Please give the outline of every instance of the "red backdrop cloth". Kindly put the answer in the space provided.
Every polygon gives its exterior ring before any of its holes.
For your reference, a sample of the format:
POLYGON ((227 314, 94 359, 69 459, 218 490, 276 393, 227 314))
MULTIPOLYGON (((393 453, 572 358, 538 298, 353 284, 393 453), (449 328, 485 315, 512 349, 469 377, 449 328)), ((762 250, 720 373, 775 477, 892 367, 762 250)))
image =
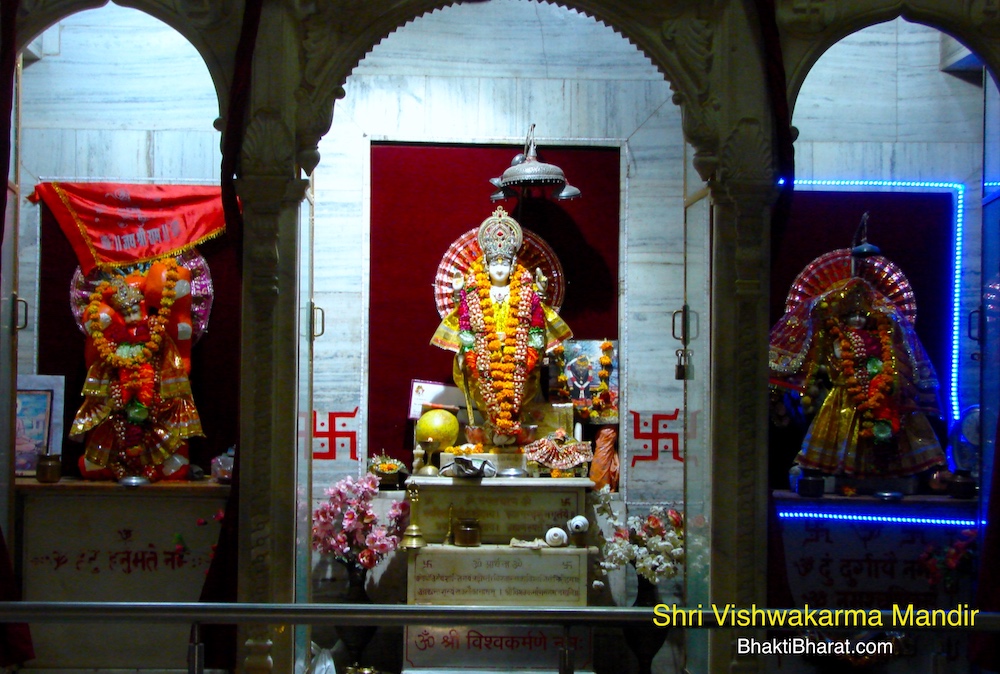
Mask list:
MULTIPOLYGON (((488 199, 495 189, 488 180, 500 175, 522 148, 513 146, 433 145, 373 143, 371 169, 371 252, 368 429, 368 455, 384 452, 409 464, 413 445, 412 424, 407 418, 412 379, 452 383, 452 353, 429 345, 440 318, 435 305, 433 282, 440 259, 454 240, 489 217, 497 206, 488 199)), ((575 339, 618 339, 620 156, 618 147, 543 147, 539 148, 539 160, 561 166, 569 182, 582 190, 581 199, 559 202, 536 198, 500 202, 524 228, 534 232, 549 244, 561 262, 567 282, 566 297, 560 313, 573 330, 575 339)))
POLYGON ((84 275, 96 267, 115 267, 148 261, 187 250, 221 234, 226 228, 219 186, 130 184, 116 183, 73 183, 51 182, 38 184, 29 199, 34 202, 44 201, 55 217, 75 252, 84 275))

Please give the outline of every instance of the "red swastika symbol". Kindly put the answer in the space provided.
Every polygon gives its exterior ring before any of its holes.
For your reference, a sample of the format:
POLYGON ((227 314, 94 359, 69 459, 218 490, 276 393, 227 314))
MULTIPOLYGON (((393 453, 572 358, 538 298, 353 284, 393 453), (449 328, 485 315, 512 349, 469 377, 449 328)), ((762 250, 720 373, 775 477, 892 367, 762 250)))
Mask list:
POLYGON ((336 459, 337 446, 344 447, 345 440, 350 450, 350 460, 358 460, 357 439, 357 430, 348 430, 350 425, 348 420, 356 417, 359 408, 355 407, 352 412, 326 412, 322 413, 326 418, 321 422, 317 411, 313 410, 313 437, 320 440, 320 451, 314 451, 313 459, 336 459))
POLYGON ((646 456, 632 455, 632 467, 638 461, 658 461, 661 449, 666 449, 667 443, 672 444, 672 456, 674 460, 683 462, 683 458, 680 454, 679 440, 681 435, 677 432, 665 432, 669 421, 676 421, 680 415, 680 410, 676 408, 672 414, 651 414, 651 421, 642 421, 639 412, 629 411, 633 418, 633 437, 638 440, 645 440, 650 441, 642 443, 642 449, 651 449, 651 453, 646 456))

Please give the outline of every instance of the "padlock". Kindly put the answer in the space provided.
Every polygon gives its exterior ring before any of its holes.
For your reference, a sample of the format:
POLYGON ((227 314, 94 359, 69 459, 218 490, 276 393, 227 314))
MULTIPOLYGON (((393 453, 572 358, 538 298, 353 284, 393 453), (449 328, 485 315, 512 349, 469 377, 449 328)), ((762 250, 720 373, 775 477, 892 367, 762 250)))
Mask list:
POLYGON ((685 380, 689 379, 688 370, 690 366, 688 355, 688 351, 684 349, 676 349, 677 362, 675 368, 675 380, 685 380))

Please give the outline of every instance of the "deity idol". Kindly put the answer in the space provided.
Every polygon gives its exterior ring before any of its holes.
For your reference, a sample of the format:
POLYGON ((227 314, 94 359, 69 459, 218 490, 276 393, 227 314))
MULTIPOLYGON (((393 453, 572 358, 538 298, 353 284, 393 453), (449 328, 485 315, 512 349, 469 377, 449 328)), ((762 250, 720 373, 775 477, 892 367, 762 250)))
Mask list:
POLYGON ((937 381, 932 367, 911 323, 902 310, 865 279, 854 277, 837 281, 805 303, 788 312, 772 331, 771 356, 772 382, 803 391, 803 407, 818 406, 795 460, 801 467, 829 474, 863 477, 895 477, 912 475, 944 463, 943 451, 927 416, 938 414, 937 381), (821 402, 810 399, 820 379, 830 388, 821 402))
POLYGON ((84 400, 73 421, 71 438, 86 440, 85 454, 81 459, 81 472, 85 478, 115 477, 144 477, 152 481, 186 477, 188 464, 187 439, 203 435, 200 419, 193 400, 188 374, 190 367, 189 351, 192 332, 190 314, 191 272, 171 257, 151 264, 145 274, 137 272, 98 282, 79 318, 88 337, 86 358, 88 369, 83 391, 84 400))
POLYGON ((524 238, 521 227, 501 206, 479 226, 476 238, 480 251, 464 273, 456 272, 452 280, 453 308, 444 318, 432 339, 432 345, 456 352, 453 371, 456 384, 472 397, 487 426, 487 440, 496 447, 523 444, 531 439, 523 417, 525 404, 533 398, 539 389, 539 360, 545 353, 572 336, 569 327, 544 300, 549 281, 539 267, 533 274, 517 262, 524 238))

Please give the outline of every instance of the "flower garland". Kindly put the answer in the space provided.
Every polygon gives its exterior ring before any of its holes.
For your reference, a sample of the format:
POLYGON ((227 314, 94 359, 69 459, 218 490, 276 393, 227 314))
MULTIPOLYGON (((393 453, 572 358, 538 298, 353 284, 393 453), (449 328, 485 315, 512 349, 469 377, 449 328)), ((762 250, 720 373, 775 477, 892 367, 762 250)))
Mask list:
POLYGON ((568 378, 565 371, 566 367, 565 358, 565 349, 564 345, 560 343, 550 352, 552 359, 552 366, 557 374, 555 380, 555 384, 550 390, 550 397, 554 403, 567 403, 571 401, 571 395, 568 386, 568 378))
POLYGON ((157 314, 148 319, 148 337, 144 344, 123 348, 121 342, 107 339, 99 323, 100 306, 108 301, 117 289, 110 281, 102 281, 91 295, 86 311, 88 333, 102 360, 110 366, 119 369, 125 368, 134 371, 129 384, 134 388, 140 385, 137 368, 150 363, 160 349, 176 295, 175 290, 178 279, 178 264, 175 258, 165 258, 161 261, 167 266, 166 281, 157 314))
POLYGON ((829 333, 838 341, 841 352, 842 369, 845 377, 848 394, 862 418, 859 437, 873 438, 878 442, 886 442, 899 432, 900 426, 898 407, 892 397, 896 381, 895 357, 892 344, 892 326, 888 317, 880 313, 876 313, 876 339, 867 331, 841 327, 835 319, 830 319, 827 326, 829 333))
POLYGON ((480 392, 490 421, 498 434, 513 436, 520 430, 519 416, 527 378, 537 359, 537 351, 528 344, 532 333, 540 334, 544 323, 544 314, 537 294, 531 291, 531 275, 522 265, 515 265, 508 288, 509 293, 506 307, 494 303, 491 294, 491 285, 481 257, 471 265, 468 281, 460 292, 459 313, 460 330, 471 332, 473 336, 472 348, 465 352, 467 366, 478 375, 480 392))
POLYGON ((612 367, 613 359, 614 345, 610 340, 606 340, 601 343, 600 347, 602 354, 599 359, 600 369, 598 373, 599 379, 599 384, 596 392, 592 397, 592 415, 598 415, 602 412, 613 409, 613 402, 609 383, 612 367))

